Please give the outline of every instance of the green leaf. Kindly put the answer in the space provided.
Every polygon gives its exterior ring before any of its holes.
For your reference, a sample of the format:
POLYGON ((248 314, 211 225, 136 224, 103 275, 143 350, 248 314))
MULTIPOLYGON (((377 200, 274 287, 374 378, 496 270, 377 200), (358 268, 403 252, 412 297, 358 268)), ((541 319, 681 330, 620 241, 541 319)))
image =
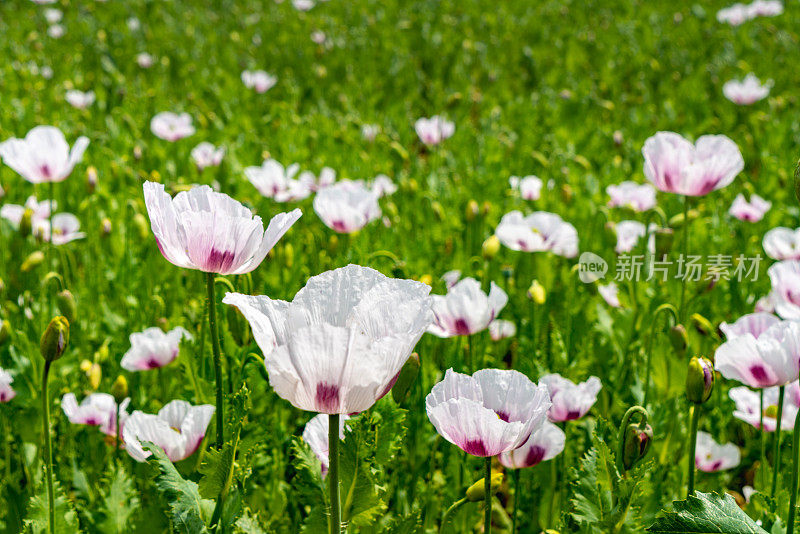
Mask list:
POLYGON ((694 496, 689 497, 683 501, 674 501, 673 506, 674 511, 664 511, 664 516, 658 519, 647 531, 652 532, 683 534, 766 534, 766 531, 761 528, 746 514, 737 506, 733 498, 726 494, 706 493, 696 492, 694 496))
MULTIPOLYGON (((25 520, 25 531, 31 534, 44 534, 48 533, 49 506, 46 483, 41 483, 39 492, 29 501, 27 516, 25 520)), ((58 482, 54 480, 55 507, 55 534, 73 534, 79 531, 78 517, 72 502, 69 500, 58 482)))
POLYGON ((114 533, 121 534, 130 530, 129 519, 139 505, 139 500, 133 482, 121 465, 112 464, 110 479, 107 490, 101 493, 104 506, 105 518, 101 525, 101 531, 105 533, 114 533))
POLYGON ((230 422, 226 431, 226 436, 229 436, 222 450, 210 449, 206 451, 199 470, 203 475, 199 483, 199 492, 203 498, 215 499, 227 491, 233 479, 235 464, 236 451, 239 443, 239 438, 246 414, 246 408, 249 395, 248 389, 244 385, 241 390, 235 395, 231 403, 231 409, 229 410, 230 422))
POLYGON ((204 517, 209 515, 208 511, 213 507, 213 501, 201 499, 197 483, 183 479, 160 447, 156 446, 149 442, 143 442, 144 448, 152 453, 147 461, 158 470, 155 482, 158 490, 166 501, 170 509, 169 517, 175 530, 189 534, 208 533, 204 517))
POLYGON ((241 517, 237 521, 235 525, 235 532, 238 534, 266 534, 266 531, 262 527, 259 521, 252 514, 251 510, 245 510, 241 517))

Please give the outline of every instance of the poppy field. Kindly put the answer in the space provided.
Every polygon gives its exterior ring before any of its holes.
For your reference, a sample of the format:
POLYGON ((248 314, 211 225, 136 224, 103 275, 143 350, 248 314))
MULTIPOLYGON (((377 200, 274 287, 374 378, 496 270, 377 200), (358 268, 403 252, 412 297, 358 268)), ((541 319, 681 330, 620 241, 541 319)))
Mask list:
POLYGON ((798 54, 800 11, 792 2, 550 0, 501 2, 441 0, 5 0, 0 6, 0 533, 472 534, 795 533, 800 453, 800 180, 795 175, 800 137, 798 54))

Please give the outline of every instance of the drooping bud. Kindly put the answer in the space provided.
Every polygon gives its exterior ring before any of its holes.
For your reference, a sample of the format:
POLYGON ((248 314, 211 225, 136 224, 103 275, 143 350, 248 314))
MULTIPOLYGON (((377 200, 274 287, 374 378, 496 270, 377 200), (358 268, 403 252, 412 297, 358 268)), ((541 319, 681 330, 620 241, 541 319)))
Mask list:
POLYGON ((714 332, 714 328, 710 321, 701 315, 696 313, 691 316, 692 323, 697 332, 704 336, 709 336, 714 332))
POLYGON ((31 271, 43 263, 45 259, 45 256, 43 252, 38 250, 29 255, 23 262, 19 269, 23 272, 26 273, 31 271))
POLYGON ((0 346, 4 345, 10 337, 11 333, 11 326, 9 320, 3 320, 0 324, 0 346))
POLYGON ((42 336, 40 346, 41 354, 46 361, 52 362, 62 357, 66 349, 69 339, 69 323, 65 317, 61 316, 57 316, 51 320, 42 336))
POLYGON ((466 209, 465 216, 467 221, 470 222, 474 220, 478 215, 480 210, 479 205, 476 200, 472 199, 468 202, 466 209))
POLYGON ((705 358, 693 357, 689 363, 686 381, 686 395, 688 400, 695 404, 702 404, 706 402, 711 395, 715 381, 714 370, 712 362, 705 358))
POLYGON ((76 322, 77 304, 74 295, 68 290, 66 289, 59 292, 56 297, 56 302, 59 310, 69 323, 73 324, 76 322))
POLYGON ((646 456, 653 437, 653 432, 652 427, 648 424, 643 427, 638 424, 631 423, 626 428, 624 435, 623 453, 622 464, 625 471, 632 469, 636 464, 646 456))
POLYGON ((492 235, 483 242, 482 247, 482 252, 483 258, 487 260, 491 260, 499 253, 501 245, 499 239, 496 235, 492 235))
POLYGON ((535 304, 541 305, 545 303, 546 299, 546 290, 537 280, 533 280, 527 292, 528 298, 532 300, 535 304))
POLYGON ((669 329, 668 333, 668 337, 672 347, 678 355, 684 355, 688 345, 688 335, 684 326, 680 324, 677 324, 669 329))
POLYGON ((19 232, 21 236, 26 237, 32 233, 32 224, 33 210, 30 208, 26 208, 23 213, 19 226, 19 232))
POLYGON ((128 395, 128 386, 126 378, 122 375, 118 375, 111 387, 111 394, 114 398, 117 404, 121 404, 128 395))
POLYGON ((420 368, 420 361, 418 353, 412 353, 400 371, 394 385, 391 390, 394 401, 398 404, 402 403, 405 399, 417 378, 420 368))
MULTIPOLYGON (((470 486, 466 491, 466 497, 469 502, 480 502, 485 500, 485 482, 484 478, 482 478, 470 486)), ((493 472, 490 481, 490 490, 493 496, 500 488, 503 481, 503 476, 502 472, 493 472)))

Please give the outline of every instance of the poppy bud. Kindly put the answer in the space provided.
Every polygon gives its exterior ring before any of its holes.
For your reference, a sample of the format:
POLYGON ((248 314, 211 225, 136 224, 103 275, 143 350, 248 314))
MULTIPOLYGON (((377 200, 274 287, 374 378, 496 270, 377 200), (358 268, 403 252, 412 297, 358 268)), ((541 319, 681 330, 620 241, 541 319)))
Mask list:
POLYGON ((101 235, 105 237, 106 236, 110 235, 110 234, 112 230, 112 223, 110 219, 108 218, 103 218, 100 225, 101 233, 101 235))
POLYGON ((704 336, 707 336, 714 332, 714 328, 710 321, 701 315, 696 313, 691 316, 692 323, 697 332, 704 336))
POLYGON ((40 346, 41 354, 47 362, 52 362, 60 358, 64 353, 69 340, 69 324, 66 318, 62 316, 57 316, 51 320, 42 336, 40 346))
POLYGON ((9 320, 3 320, 0 324, 0 346, 4 345, 10 337, 11 333, 11 326, 9 320))
POLYGON ((138 145, 134 147, 133 151, 133 155, 134 159, 138 161, 142 158, 143 154, 142 148, 138 145))
POLYGON ((489 201, 484 201, 481 206, 481 215, 484 216, 488 215, 490 213, 492 205, 489 201))
POLYGON ((431 205, 432 211, 433 209, 434 214, 437 218, 440 221, 444 220, 445 216, 444 210, 442 206, 438 201, 434 201, 431 205))
POLYGON ((699 211, 695 209, 691 209, 687 211, 685 219, 683 213, 679 213, 670 218, 668 224, 670 228, 676 229, 682 227, 687 221, 690 222, 698 218, 700 215, 699 211))
POLYGON ((693 357, 689 363, 686 381, 686 396, 689 401, 695 404, 704 404, 709 398, 713 389, 715 379, 713 365, 708 359, 704 358, 693 357))
POLYGON ((117 404, 121 404, 128 395, 128 386, 126 378, 122 375, 119 375, 114 382, 111 387, 111 394, 114 398, 117 404))
POLYGON ((102 377, 102 370, 99 364, 95 363, 90 366, 87 376, 89 380, 90 389, 97 390, 100 384, 102 377))
POLYGON ((43 263, 45 259, 45 254, 41 251, 35 251, 28 256, 23 262, 20 268, 21 271, 26 273, 31 271, 43 263))
POLYGON ((429 274, 425 274, 421 276, 420 276, 418 280, 418 281, 427 285, 432 286, 433 282, 433 277, 429 274))
POLYGON ((476 200, 473 199, 468 202, 466 209, 466 220, 469 222, 473 221, 479 213, 479 206, 476 200))
POLYGON ((570 203, 574 195, 572 187, 568 184, 563 184, 560 190, 561 196, 564 203, 570 203))
POLYGON ((94 361, 102 363, 107 360, 109 356, 109 352, 108 345, 109 341, 107 339, 99 348, 94 355, 94 361))
POLYGON ((668 337, 673 349, 680 355, 684 355, 688 345, 688 336, 685 328, 682 324, 677 324, 669 329, 668 333, 668 337))
POLYGON ((642 428, 639 424, 630 423, 627 427, 624 434, 623 453, 622 464, 625 471, 632 469, 638 462, 646 456, 653 437, 653 432, 652 427, 648 424, 642 428))
POLYGON ((59 310, 69 323, 75 323, 76 321, 77 304, 74 296, 70 291, 65 289, 57 294, 56 298, 56 302, 59 310))
POLYGON ((146 217, 140 213, 136 213, 133 218, 133 223, 136 230, 138 234, 139 238, 143 240, 147 238, 149 234, 149 226, 146 217))
POLYGON ((5 291, 6 286, 5 285, 4 281, 0 278, 0 295, 2 295, 5 291))
POLYGON ((89 166, 86 171, 87 177, 87 187, 89 192, 91 193, 95 191, 98 181, 98 176, 97 169, 93 166, 89 166))
POLYGON ((533 300, 534 303, 541 305, 545 303, 546 299, 546 291, 544 287, 537 281, 539 280, 534 280, 528 290, 527 295, 529 299, 533 300))
POLYGON ((87 374, 90 370, 92 366, 92 361, 91 361, 87 359, 83 359, 80 364, 79 367, 81 371, 87 374))
POLYGON ((616 146, 620 146, 623 142, 623 135, 621 131, 620 130, 616 130, 613 134, 613 141, 616 146))
POLYGON ((412 353, 400 371, 391 391, 394 401, 398 404, 402 403, 407 396, 419 373, 420 367, 420 361, 418 353, 412 353))
POLYGON ((674 231, 670 228, 659 228, 654 231, 656 258, 660 260, 669 255, 672 247, 674 236, 674 231))
MULTIPOLYGON (((480 502, 485 500, 485 483, 484 478, 482 478, 470 486, 466 491, 466 497, 469 502, 480 502)), ((498 491, 503 481, 503 476, 502 472, 493 472, 490 481, 490 490, 493 496, 498 491)))
POLYGON ((483 242, 482 247, 482 254, 484 259, 489 260, 493 259, 499 252, 500 248, 500 242, 496 235, 492 235, 483 242))
POLYGON ((30 208, 26 208, 23 213, 19 226, 19 233, 24 237, 26 237, 32 233, 32 222, 33 210, 30 208))

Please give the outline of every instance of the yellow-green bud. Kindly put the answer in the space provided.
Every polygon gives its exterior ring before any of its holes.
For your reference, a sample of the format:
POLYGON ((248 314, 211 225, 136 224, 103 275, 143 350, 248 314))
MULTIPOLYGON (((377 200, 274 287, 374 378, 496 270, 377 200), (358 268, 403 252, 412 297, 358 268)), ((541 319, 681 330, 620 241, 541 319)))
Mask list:
POLYGON ((445 216, 444 209, 441 204, 437 201, 434 201, 431 205, 431 207, 434 213, 438 220, 444 220, 445 216))
POLYGON ((11 326, 9 320, 3 320, 0 324, 0 346, 4 345, 10 337, 11 333, 11 326))
POLYGON ((669 329, 668 333, 668 337, 671 344, 676 353, 681 356, 685 354, 688 344, 688 336, 685 328, 682 324, 677 324, 669 329))
POLYGON ((626 471, 634 467, 646 455, 653 437, 653 433, 652 428, 649 424, 642 427, 638 424, 631 423, 626 427, 624 436, 622 464, 626 471))
POLYGON ((100 225, 101 235, 105 237, 111 234, 112 230, 112 221, 108 218, 103 218, 100 225))
POLYGON ((499 240, 496 235, 492 235, 483 242, 482 249, 482 254, 485 260, 490 260, 492 259, 499 253, 501 244, 499 240))
POLYGON ((90 366, 90 370, 86 373, 89 380, 90 389, 95 391, 99 387, 102 377, 102 370, 99 364, 95 363, 90 366))
POLYGON ((432 286, 433 284, 433 279, 432 275, 428 274, 424 274, 419 277, 418 281, 427 285, 432 286))
POLYGON ((713 389, 715 378, 713 366, 712 362, 705 358, 693 357, 689 363, 686 381, 686 395, 688 400, 695 404, 702 404, 706 402, 711 395, 713 389))
POLYGON ((31 234, 32 230, 32 222, 33 210, 30 208, 26 208, 20 221, 19 228, 19 232, 24 238, 31 234))
POLYGON ((65 317, 61 316, 57 316, 51 320, 42 336, 40 346, 41 354, 46 361, 52 362, 62 357, 66 349, 69 339, 69 323, 65 317))
POLYGON ((111 387, 111 394, 114 398, 117 404, 121 404, 128 395, 128 386, 126 378, 122 375, 119 375, 114 382, 111 387))
POLYGON ((670 218, 668 224, 670 228, 676 229, 682 227, 687 221, 690 222, 698 218, 700 215, 699 211, 695 209, 691 209, 687 211, 685 218, 683 213, 679 213, 670 218))
POLYGON ((545 303, 546 299, 546 291, 544 287, 537 281, 539 280, 534 280, 529 288, 527 292, 527 296, 536 304, 541 305, 545 303))
POLYGON ((20 268, 21 271, 26 273, 31 271, 43 263, 45 259, 45 256, 43 252, 37 250, 29 255, 23 262, 20 268))
POLYGON ((87 187, 90 193, 95 191, 98 181, 98 174, 97 169, 93 166, 89 166, 86 171, 87 179, 87 187))
POLYGON ((418 353, 412 353, 400 371, 394 385, 391 390, 394 401, 398 404, 402 403, 407 396, 418 376, 420 368, 420 361, 418 353))
POLYGON ((65 289, 57 294, 56 299, 58 308, 62 315, 67 319, 69 323, 76 323, 77 304, 74 296, 70 291, 65 289))
POLYGON ((710 321, 701 315, 696 313, 691 316, 692 322, 696 330, 703 336, 707 336, 714 332, 714 328, 710 321))
MULTIPOLYGON (((484 478, 482 478, 470 486, 466 491, 466 497, 469 502, 482 502, 485 498, 485 482, 484 478)), ((490 490, 493 496, 498 491, 503 481, 503 474, 500 472, 493 472, 490 481, 490 490)))
POLYGON ((473 199, 468 202, 465 215, 467 221, 473 221, 479 213, 480 208, 476 200, 473 199))
POLYGON ((572 187, 568 184, 563 184, 560 190, 562 199, 564 203, 570 203, 572 200, 574 195, 572 187))

